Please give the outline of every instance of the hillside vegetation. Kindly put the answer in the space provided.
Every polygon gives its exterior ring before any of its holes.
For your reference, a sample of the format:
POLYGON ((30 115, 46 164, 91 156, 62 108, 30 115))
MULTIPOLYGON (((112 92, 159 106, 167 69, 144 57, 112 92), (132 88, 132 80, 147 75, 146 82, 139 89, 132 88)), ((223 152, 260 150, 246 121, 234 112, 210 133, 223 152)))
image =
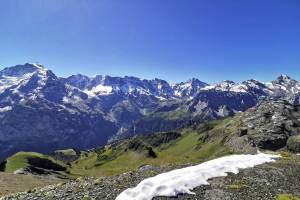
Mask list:
POLYGON ((199 163, 214 158, 232 153, 230 147, 226 145, 227 137, 231 134, 230 131, 224 132, 223 130, 224 126, 228 126, 228 123, 233 123, 229 119, 225 119, 207 123, 201 127, 184 129, 179 132, 168 132, 152 135, 138 136, 116 143, 108 145, 100 149, 82 153, 79 159, 71 163, 70 172, 75 175, 87 175, 91 176, 114 175, 129 171, 136 170, 141 167, 146 165, 157 166, 183 165, 184 164, 199 163))
POLYGON ((56 160, 50 156, 41 154, 40 153, 30 152, 18 152, 9 158, 1 164, 1 171, 8 173, 23 174, 47 175, 54 175, 57 177, 62 178, 66 178, 66 176, 69 172, 67 170, 67 165, 64 163, 60 161, 56 160))
POLYGON ((232 153, 231 148, 226 143, 231 134, 236 134, 236 131, 230 130, 225 131, 224 127, 231 126, 237 122, 228 118, 221 120, 213 121, 202 125, 183 129, 179 131, 167 132, 145 135, 136 136, 131 138, 110 144, 100 148, 87 151, 81 151, 78 153, 70 149, 57 151, 53 154, 47 155, 31 152, 20 152, 12 156, 5 161, 3 171, 12 173, 20 169, 37 168, 41 169, 68 172, 70 176, 93 176, 114 175, 138 169, 143 166, 149 165, 154 166, 172 166, 203 162, 203 161, 232 153))
MULTIPOLYGON (((193 165, 222 156, 232 154, 238 154, 255 153, 259 150, 264 151, 276 151, 281 154, 282 158, 276 162, 241 171, 239 174, 217 179, 211 181, 212 191, 209 185, 194 189, 199 199, 213 199, 211 195, 225 196, 229 199, 254 199, 262 194, 261 198, 270 200, 279 199, 297 199, 299 178, 299 156, 298 143, 300 124, 299 118, 300 114, 299 106, 294 106, 284 101, 266 101, 243 113, 238 113, 235 117, 225 118, 205 123, 196 123, 191 121, 187 127, 167 132, 139 135, 112 143, 102 147, 83 151, 73 149, 59 150, 49 155, 26 152, 20 152, 9 158, 6 162, 2 163, 0 168, 10 172, 25 172, 32 174, 42 171, 42 175, 49 175, 60 178, 77 179, 69 181, 65 184, 49 187, 47 192, 37 190, 31 194, 18 194, 7 199, 29 199, 36 197, 47 200, 49 193, 52 199, 63 199, 66 195, 76 199, 100 197, 100 199, 113 199, 126 188, 134 186, 145 178, 174 169, 193 165), (40 160, 51 165, 40 165, 40 160), (266 181, 263 188, 261 180, 266 181), (72 193, 68 193, 71 189, 72 193)), ((191 199, 195 196, 183 195, 179 199, 191 199)))
POLYGON ((69 173, 69 176, 96 176, 94 177, 117 175, 125 172, 137 170, 141 167, 149 165, 162 167, 194 164, 225 155, 233 153, 256 153, 258 149, 265 150, 289 150, 297 153, 298 149, 299 123, 298 116, 300 116, 298 106, 294 106, 284 101, 266 101, 243 113, 238 114, 234 117, 230 117, 199 124, 191 122, 188 127, 168 132, 140 135, 106 145, 102 147, 85 151, 76 151, 71 149, 56 151, 50 156, 34 153, 18 153, 8 159, 5 168, 5 172, 13 172, 19 168, 25 168, 33 156, 37 160, 42 159, 48 163, 52 167, 46 166, 41 166, 39 162, 31 163, 32 166, 58 171, 63 171, 69 173))

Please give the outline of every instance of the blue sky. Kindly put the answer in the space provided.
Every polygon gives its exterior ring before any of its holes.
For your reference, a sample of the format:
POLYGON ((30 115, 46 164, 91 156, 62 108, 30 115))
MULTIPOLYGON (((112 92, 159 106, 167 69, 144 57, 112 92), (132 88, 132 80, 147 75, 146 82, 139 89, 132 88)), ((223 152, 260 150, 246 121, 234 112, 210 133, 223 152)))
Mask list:
POLYGON ((0 66, 4 67, 27 62, 41 62, 60 76, 66 76, 78 73, 90 75, 103 74, 118 76, 131 75, 143 78, 161 78, 173 82, 184 81, 193 77, 211 83, 226 79, 237 81, 254 78, 264 81, 272 80, 280 74, 286 73, 300 81, 300 0, 295 0, 75 0, 0 0, 0 66))

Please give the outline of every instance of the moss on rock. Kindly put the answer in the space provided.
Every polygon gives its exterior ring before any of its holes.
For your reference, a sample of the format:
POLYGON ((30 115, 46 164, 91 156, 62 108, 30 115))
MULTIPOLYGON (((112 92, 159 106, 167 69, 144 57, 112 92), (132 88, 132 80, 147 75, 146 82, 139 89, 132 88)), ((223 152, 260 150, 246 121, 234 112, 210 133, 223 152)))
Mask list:
POLYGON ((299 153, 300 151, 300 135, 294 135, 296 136, 292 136, 288 139, 287 144, 288 151, 289 149, 290 151, 299 153))
POLYGON ((279 194, 276 199, 277 200, 300 200, 300 198, 299 197, 292 194, 279 194))

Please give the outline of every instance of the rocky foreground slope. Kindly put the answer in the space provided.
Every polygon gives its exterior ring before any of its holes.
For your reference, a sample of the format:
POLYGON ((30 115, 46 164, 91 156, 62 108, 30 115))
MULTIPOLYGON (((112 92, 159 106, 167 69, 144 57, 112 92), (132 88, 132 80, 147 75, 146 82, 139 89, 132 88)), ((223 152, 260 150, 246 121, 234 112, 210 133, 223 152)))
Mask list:
MULTIPOLYGON (((209 181, 210 185, 206 186, 200 186, 193 191, 196 195, 180 195, 177 199, 185 200, 190 199, 223 200, 238 200, 242 199, 247 200, 257 199, 266 200, 273 200, 281 196, 289 196, 288 200, 297 200, 297 196, 300 197, 300 191, 299 187, 300 181, 300 157, 292 154, 284 154, 283 158, 275 163, 262 165, 252 168, 243 170, 237 175, 231 174, 227 177, 216 178, 209 181)), ((32 190, 25 192, 12 195, 0 198, 3 200, 31 200, 35 199, 48 200, 93 200, 113 200, 125 189, 136 186, 139 182, 148 177, 172 169, 168 168, 145 166, 136 171, 112 177, 104 177, 99 179, 89 178, 80 178, 75 181, 69 181, 56 185, 49 186, 41 189, 32 190)), ((160 200, 175 199, 166 197, 158 197, 154 199, 160 200)))

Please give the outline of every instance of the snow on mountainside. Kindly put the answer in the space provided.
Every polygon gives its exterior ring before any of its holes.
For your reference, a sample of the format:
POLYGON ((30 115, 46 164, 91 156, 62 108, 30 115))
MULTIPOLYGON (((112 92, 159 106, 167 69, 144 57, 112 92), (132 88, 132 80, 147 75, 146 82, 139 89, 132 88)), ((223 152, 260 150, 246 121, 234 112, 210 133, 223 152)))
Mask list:
POLYGON ((89 77, 77 74, 79 75, 75 75, 68 77, 65 81, 69 84, 79 88, 89 95, 91 96, 115 94, 134 95, 151 95, 155 96, 159 98, 167 98, 173 96, 173 91, 169 84, 165 81, 160 79, 148 80, 144 80, 134 77, 125 76, 124 78, 118 77, 104 76, 98 75, 94 77, 89 77))
POLYGON ((297 81, 286 75, 280 75, 277 79, 269 83, 263 83, 253 79, 248 80, 241 83, 236 83, 232 81, 226 80, 220 83, 214 85, 210 85, 203 88, 202 90, 212 90, 232 92, 238 92, 236 93, 243 92, 254 92, 269 95, 281 93, 281 94, 285 93, 294 94, 300 93, 300 83, 297 81))
POLYGON ((192 79, 186 82, 183 82, 173 85, 174 95, 178 97, 194 97, 199 91, 207 86, 208 86, 208 84, 201 81, 195 78, 192 79))
POLYGON ((195 78, 186 82, 170 85, 167 81, 159 79, 147 80, 130 76, 120 77, 103 76, 99 75, 92 77, 79 74, 64 78, 57 77, 52 71, 39 64, 27 63, 3 69, 0 73, 0 149, 7 149, 0 156, 7 155, 22 150, 33 150, 47 152, 55 149, 72 147, 87 148, 106 143, 110 139, 123 137, 127 134, 134 134, 172 130, 179 127, 192 120, 199 122, 229 116, 247 109, 255 105, 260 99, 268 97, 284 98, 292 103, 300 104, 300 83, 284 74, 270 83, 265 84, 253 79, 239 83, 235 83, 231 81, 226 81, 213 85, 209 85, 195 78))
POLYGON ((290 102, 296 104, 300 104, 300 83, 297 81, 286 75, 281 75, 275 80, 270 83, 267 84, 268 88, 270 88, 271 92, 270 95, 277 97, 283 97, 290 102))
POLYGON ((28 63, 24 65, 19 65, 12 67, 3 69, 0 73, 0 91, 1 93, 5 91, 7 89, 13 90, 14 94, 20 92, 20 96, 23 91, 18 89, 22 89, 22 86, 24 86, 34 79, 36 79, 36 85, 35 89, 40 89, 45 82, 47 78, 47 71, 43 66, 35 64, 30 64, 28 63))
POLYGON ((62 105, 64 98, 69 97, 69 98, 74 97, 74 88, 69 87, 62 82, 53 72, 47 69, 43 66, 38 64, 33 64, 27 63, 23 65, 18 65, 8 68, 3 69, 0 73, 0 104, 10 104, 14 105, 18 103, 23 103, 30 100, 43 99, 47 100, 54 103, 62 105))
POLYGON ((198 93, 201 89, 209 85, 199 80, 194 78, 186 82, 182 82, 177 84, 171 85, 166 81, 159 79, 148 80, 125 76, 124 78, 118 77, 104 76, 98 75, 94 77, 89 77, 79 74, 71 76, 66 79, 66 83, 74 86, 79 88, 84 91, 88 94, 92 96, 103 95, 107 95, 115 93, 129 94, 134 95, 142 94, 147 95, 152 95, 160 99, 166 99, 171 97, 175 98, 192 97, 198 93))
POLYGON ((249 92, 248 93, 256 92, 254 93, 261 93, 268 94, 270 91, 270 89, 264 84, 256 80, 252 79, 246 81, 244 81, 241 83, 236 83, 232 81, 226 80, 220 83, 213 85, 207 86, 202 90, 213 90, 227 92, 245 93, 249 92))
POLYGON ((84 94, 88 95, 88 97, 117 94, 122 95, 131 95, 136 97, 140 95, 150 95, 161 100, 164 99, 177 98, 192 98, 202 91, 210 91, 212 90, 224 92, 247 93, 251 93, 262 96, 283 94, 296 95, 300 93, 300 83, 286 75, 281 75, 275 80, 266 84, 253 79, 238 83, 232 81, 226 80, 218 84, 210 85, 194 78, 186 82, 183 82, 171 85, 166 81, 159 79, 147 80, 129 76, 121 77, 115 77, 98 75, 94 77, 89 77, 81 74, 73 75, 67 78, 58 78, 49 70, 39 64, 33 64, 27 63, 23 65, 19 65, 3 69, 0 73, 0 93, 10 92, 14 94, 19 94, 19 96, 34 94, 39 95, 43 98, 43 93, 42 89, 49 84, 53 84, 57 86, 57 81, 63 87, 67 97, 73 96, 72 92, 78 92, 82 94, 75 98, 81 98, 85 99, 84 94))
POLYGON ((74 75, 66 78, 66 83, 79 88, 87 94, 91 96, 108 95, 116 93, 128 95, 151 95, 161 100, 172 98, 192 98, 202 91, 209 91, 211 90, 224 92, 245 93, 250 93, 259 96, 267 96, 275 94, 283 93, 296 94, 300 93, 300 84, 296 80, 292 79, 286 75, 282 75, 270 83, 263 83, 256 80, 252 79, 238 83, 228 80, 212 85, 203 82, 195 78, 185 82, 178 83, 171 85, 167 82, 161 79, 145 80, 134 77, 130 77, 126 76, 122 78, 120 77, 100 76, 100 75, 91 78, 83 75, 74 75))
POLYGON ((66 84, 52 72, 41 65, 27 63, 25 64, 3 69, 0 73, 0 122, 1 126, 0 131, 0 147, 2 150, 0 153, 0 159, 19 151, 29 151, 48 152, 56 149, 68 147, 89 148, 101 144, 105 144, 109 137, 117 131, 114 123, 110 121, 98 110, 92 111, 92 107, 88 105, 87 99, 87 95, 78 89, 66 84))

